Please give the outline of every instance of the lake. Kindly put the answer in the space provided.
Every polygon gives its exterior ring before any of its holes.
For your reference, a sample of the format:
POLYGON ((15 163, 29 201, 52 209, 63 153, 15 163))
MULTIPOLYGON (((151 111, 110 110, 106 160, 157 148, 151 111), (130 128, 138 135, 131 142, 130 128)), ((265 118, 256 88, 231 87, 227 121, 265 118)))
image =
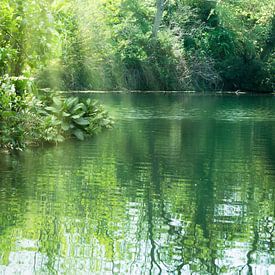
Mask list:
POLYGON ((114 127, 82 142, 71 140, 57 146, 47 146, 29 149, 20 153, 0 156, 0 274, 198 274, 275 274, 274 248, 275 142, 275 96, 202 95, 177 93, 86 93, 80 95, 97 99, 104 104, 116 121, 114 127))

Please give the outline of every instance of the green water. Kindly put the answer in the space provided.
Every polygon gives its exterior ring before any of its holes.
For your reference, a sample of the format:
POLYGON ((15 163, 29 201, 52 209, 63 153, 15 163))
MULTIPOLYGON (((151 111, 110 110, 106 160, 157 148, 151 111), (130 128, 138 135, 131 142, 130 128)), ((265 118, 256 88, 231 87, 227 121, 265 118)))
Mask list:
POLYGON ((86 97, 97 98, 104 102, 116 121, 115 128, 83 142, 70 141, 55 147, 34 148, 16 155, 0 155, 0 274, 188 274, 275 274, 274 244, 275 142, 275 96, 205 96, 174 94, 85 94, 86 97))

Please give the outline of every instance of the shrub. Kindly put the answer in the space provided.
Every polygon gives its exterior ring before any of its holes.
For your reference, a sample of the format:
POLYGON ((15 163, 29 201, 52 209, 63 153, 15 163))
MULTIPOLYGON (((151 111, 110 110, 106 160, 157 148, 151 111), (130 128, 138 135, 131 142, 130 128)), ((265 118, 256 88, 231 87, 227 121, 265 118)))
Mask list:
POLYGON ((103 128, 110 128, 113 123, 104 109, 102 105, 98 105, 97 102, 93 101, 90 99, 80 99, 76 97, 63 98, 54 96, 52 98, 52 102, 51 106, 45 107, 45 113, 44 111, 46 125, 48 129, 52 128, 53 130, 49 132, 44 136, 44 140, 49 141, 59 142, 65 139, 73 136, 80 140, 84 140, 85 136, 92 135, 99 132, 103 128))
POLYGON ((0 148, 8 150, 22 150, 26 145, 35 144, 42 142, 51 142, 58 143, 68 138, 75 137, 81 141, 87 136, 94 134, 105 128, 110 128, 113 123, 106 112, 101 105, 89 99, 81 100, 76 97, 64 98, 56 96, 52 93, 46 93, 35 96, 33 92, 29 93, 29 89, 35 89, 30 79, 22 78, 13 78, 6 76, 0 80, 0 148))

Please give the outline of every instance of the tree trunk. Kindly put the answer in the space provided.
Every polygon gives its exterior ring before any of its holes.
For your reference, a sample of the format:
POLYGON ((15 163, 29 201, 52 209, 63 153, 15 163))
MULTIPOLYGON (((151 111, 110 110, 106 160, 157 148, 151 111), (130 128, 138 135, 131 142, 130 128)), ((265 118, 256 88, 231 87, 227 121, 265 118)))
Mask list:
POLYGON ((152 33, 153 38, 156 38, 159 30, 162 19, 164 9, 166 1, 164 0, 157 0, 157 9, 155 17, 154 22, 152 33))
POLYGON ((17 53, 16 55, 16 59, 14 63, 12 74, 15 76, 20 76, 22 73, 24 65, 24 38, 25 26, 23 22, 25 18, 24 9, 24 5, 23 1, 17 1, 17 11, 14 15, 15 17, 19 16, 22 18, 17 30, 16 37, 12 36, 13 40, 13 48, 16 49, 17 53))

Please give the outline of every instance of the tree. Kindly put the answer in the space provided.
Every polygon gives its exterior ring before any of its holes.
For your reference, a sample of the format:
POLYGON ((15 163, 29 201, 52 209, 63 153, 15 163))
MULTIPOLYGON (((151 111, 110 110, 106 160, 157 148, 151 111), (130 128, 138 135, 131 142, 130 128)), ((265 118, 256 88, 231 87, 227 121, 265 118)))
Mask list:
POLYGON ((155 16, 154 21, 152 32, 153 39, 154 38, 156 38, 159 30, 162 19, 165 6, 167 2, 167 0, 157 0, 156 4, 156 8, 157 8, 155 16))

